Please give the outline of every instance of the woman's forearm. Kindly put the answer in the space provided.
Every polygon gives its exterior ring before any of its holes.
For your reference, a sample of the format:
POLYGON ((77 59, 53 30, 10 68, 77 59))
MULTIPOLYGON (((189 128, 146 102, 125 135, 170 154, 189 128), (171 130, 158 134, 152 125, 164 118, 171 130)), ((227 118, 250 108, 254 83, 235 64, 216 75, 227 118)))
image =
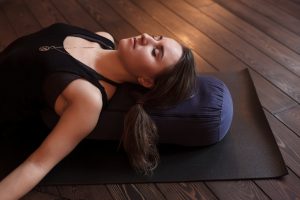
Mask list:
POLYGON ((20 198, 35 187, 48 172, 47 172, 40 167, 33 163, 29 160, 28 159, 25 161, 13 171, 4 179, 0 182, 0 199, 3 200, 15 200, 20 198))

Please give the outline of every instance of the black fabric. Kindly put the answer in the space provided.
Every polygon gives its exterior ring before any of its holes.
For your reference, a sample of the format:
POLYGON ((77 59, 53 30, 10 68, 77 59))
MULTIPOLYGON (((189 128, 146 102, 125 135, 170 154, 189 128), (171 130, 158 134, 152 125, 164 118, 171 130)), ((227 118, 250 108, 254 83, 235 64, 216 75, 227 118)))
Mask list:
MULTIPOLYGON (((118 151, 118 142, 112 141, 99 141, 86 139, 67 157, 48 174, 41 184, 96 184, 109 183, 164 182, 199 181, 210 180, 256 179, 280 177, 287 174, 287 170, 273 135, 263 111, 250 76, 248 71, 226 73, 216 73, 212 74, 225 82, 231 92, 234 104, 234 114, 232 125, 229 132, 222 141, 216 144, 204 147, 185 147, 177 145, 160 145, 161 162, 159 166, 151 177, 147 177, 135 174, 129 165, 125 153, 121 150, 118 151)), ((26 158, 28 154, 36 148, 40 141, 35 136, 35 143, 27 138, 16 140, 11 140, 11 134, 4 134, 7 132, 17 130, 6 130, 4 133, 0 142, 0 178, 2 178, 19 163, 26 158)))
POLYGON ((116 83, 104 77, 91 68, 85 65, 68 54, 63 47, 63 41, 68 36, 75 36, 84 38, 97 43, 104 49, 115 49, 114 44, 109 40, 85 29, 61 23, 56 23, 37 32, 21 37, 13 42, 0 53, 0 70, 1 74, 0 83, 0 90, 1 94, 0 105, 0 123, 5 123, 23 120, 29 117, 36 116, 41 112, 48 119, 50 114, 58 119, 58 117, 53 111, 56 98, 71 81, 81 78, 85 79, 95 85, 101 91, 104 107, 107 105, 107 96, 103 87, 98 80, 103 80, 115 85, 116 83), (52 49, 45 51, 39 51, 42 46, 54 46, 59 47, 58 50, 52 49))

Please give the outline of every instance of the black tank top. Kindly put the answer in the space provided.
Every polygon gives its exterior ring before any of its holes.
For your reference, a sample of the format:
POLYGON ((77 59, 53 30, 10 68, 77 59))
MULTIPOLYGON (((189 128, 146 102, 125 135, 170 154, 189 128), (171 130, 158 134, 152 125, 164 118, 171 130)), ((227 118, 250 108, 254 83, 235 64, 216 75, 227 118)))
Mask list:
POLYGON ((63 47, 63 41, 68 36, 76 36, 93 42, 97 42, 104 49, 115 49, 114 43, 106 38, 84 29, 78 27, 60 23, 56 23, 35 33, 22 37, 16 40, 5 49, 0 55, 1 71, 9 71, 13 70, 16 73, 22 74, 18 80, 23 78, 25 80, 19 82, 19 89, 27 91, 23 93, 22 99, 30 99, 31 103, 41 112, 45 122, 52 128, 59 118, 54 111, 55 102, 60 93, 73 81, 77 79, 82 78, 88 81, 97 87, 100 91, 102 95, 103 105, 105 107, 108 101, 106 93, 103 86, 99 83, 99 79, 105 81, 113 85, 117 86, 118 84, 106 78, 70 55, 63 47), (62 47, 58 49, 51 49, 45 52, 45 47, 51 46, 62 47), (22 82, 25 84, 20 84, 22 82))

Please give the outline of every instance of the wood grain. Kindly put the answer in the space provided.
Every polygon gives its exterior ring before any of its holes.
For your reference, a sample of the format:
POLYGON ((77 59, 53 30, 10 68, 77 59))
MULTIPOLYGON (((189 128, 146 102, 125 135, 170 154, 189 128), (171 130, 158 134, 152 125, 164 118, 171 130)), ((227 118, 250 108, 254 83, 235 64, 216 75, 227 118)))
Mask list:
POLYGON ((113 37, 114 37, 116 42, 117 42, 121 39, 134 36, 140 34, 135 28, 128 23, 118 14, 105 2, 104 1, 90 0, 78 0, 82 7, 84 7, 87 12, 108 32, 113 33, 113 37))
POLYGON ((296 34, 290 31, 278 24, 260 14, 254 10, 246 6, 240 2, 236 0, 226 1, 228 0, 214 0, 225 8, 229 10, 234 14, 238 16, 247 22, 251 24, 271 37, 277 40, 291 49, 298 53, 300 53, 300 43, 299 36, 296 34))
POLYGON ((300 19, 300 14, 299 10, 300 10, 299 0, 296 1, 299 3, 292 2, 294 1, 277 0, 266 0, 271 3, 272 3, 276 6, 280 7, 283 10, 297 18, 300 19))
POLYGON ((289 175, 281 178, 280 179, 276 179, 256 180, 255 183, 261 188, 262 188, 265 193, 267 193, 270 198, 274 200, 291 199, 299 199, 300 197, 300 182, 298 177, 290 170, 289 171, 289 175))
POLYGON ((142 9, 150 15, 159 23, 175 35, 184 44, 191 48, 200 55, 204 59, 213 66, 219 69, 223 69, 229 71, 234 71, 243 69, 248 66, 245 65, 213 41, 193 26, 186 22, 180 17, 166 8, 158 2, 154 1, 142 1, 134 0, 134 3, 138 5, 142 9))
POLYGON ((277 88, 263 77, 263 76, 259 74, 255 71, 250 69, 250 73, 254 83, 257 94, 261 103, 263 107, 273 114, 281 112, 290 108, 296 105, 297 105, 297 103, 283 92, 277 88))
POLYGON ((130 200, 134 200, 153 199, 159 199, 157 200, 165 199, 161 193, 153 184, 142 185, 128 184, 122 184, 118 185, 114 184, 109 184, 111 185, 107 185, 108 188, 115 200, 125 200, 123 199, 130 200))
MULTIPOLYGON (((296 75, 300 76, 300 59, 298 54, 288 48, 277 41, 269 37, 264 33, 256 29, 256 28, 242 20, 217 4, 215 4, 210 6, 197 8, 203 13, 231 31, 250 44, 254 46, 272 59, 296 74, 296 75)), ((245 49, 250 55, 249 49, 245 45, 245 49)), ((195 1, 189 0, 189 1, 192 6, 195 1)))
POLYGON ((299 178, 300 176, 300 171, 299 167, 300 163, 300 138, 292 131, 288 128, 274 116, 267 112, 266 111, 266 116, 269 122, 269 123, 274 135, 283 157, 285 162, 288 167, 296 173, 299 178))
POLYGON ((233 181, 215 182, 211 181, 213 182, 208 182, 206 183, 211 190, 214 191, 215 195, 219 198, 223 200, 231 200, 250 199, 257 199, 262 200, 269 199, 262 190, 258 187, 251 181, 233 181))
POLYGON ((111 200, 113 199, 110 193, 105 186, 106 185, 73 185, 71 186, 61 186, 57 187, 59 192, 60 197, 63 198, 70 199, 74 199, 78 200, 85 199, 89 200, 92 199, 111 200))
POLYGON ((29 193, 19 200, 59 200, 57 199, 64 200, 68 200, 64 198, 63 198, 53 195, 48 194, 35 191, 33 191, 29 193))
POLYGON ((21 0, 18 0, 14 1, 7 1, 1 5, 4 12, 7 17, 8 21, 13 28, 16 33, 18 37, 32 33, 39 30, 41 26, 39 24, 35 19, 32 14, 27 8, 21 0))
POLYGON ((163 192, 167 199, 178 200, 182 200, 203 199, 212 200, 217 199, 216 197, 208 188, 204 183, 196 182, 192 183, 181 183, 177 184, 173 183, 161 183, 157 184, 157 185, 162 192, 163 192))
POLYGON ((300 106, 298 105, 291 108, 275 115, 279 119, 298 135, 300 138, 300 106))
POLYGON ((25 0, 26 3, 31 12, 39 23, 40 23, 42 27, 46 27, 54 23, 61 22, 66 23, 66 21, 64 18, 49 0, 25 0))
POLYGON ((1 51, 10 43, 16 38, 16 34, 15 32, 9 23, 7 18, 3 12, 1 8, 0 9, 0 28, 1 26, 0 35, 0 51, 1 51))
POLYGON ((252 1, 244 0, 239 0, 242 2, 253 9, 257 11, 261 14, 269 18, 291 31, 299 35, 300 35, 300 28, 299 23, 300 25, 300 20, 285 12, 279 8, 272 4, 264 0, 250 0, 252 1))
POLYGON ((63 0, 65 1, 59 0, 52 0, 53 3, 57 9, 61 14, 70 24, 85 28, 94 32, 101 30, 103 30, 103 28, 99 26, 95 20, 80 6, 80 4, 74 0, 63 0))

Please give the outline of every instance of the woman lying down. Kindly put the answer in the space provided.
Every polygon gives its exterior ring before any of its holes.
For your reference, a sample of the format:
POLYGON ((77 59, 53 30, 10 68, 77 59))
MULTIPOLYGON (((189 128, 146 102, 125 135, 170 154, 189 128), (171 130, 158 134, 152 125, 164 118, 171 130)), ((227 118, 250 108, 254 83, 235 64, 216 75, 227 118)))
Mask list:
POLYGON ((193 55, 191 51, 173 39, 162 36, 155 36, 144 33, 138 36, 120 40, 116 49, 112 35, 105 32, 94 33, 84 29, 66 24, 59 23, 52 25, 37 32, 20 38, 16 40, 0 53, 0 68, 2 76, 0 82, 1 95, 0 106, 0 126, 10 123, 17 123, 30 118, 40 118, 41 110, 49 110, 57 115, 59 119, 39 147, 21 164, 0 182, 0 200, 19 199, 39 183, 48 172, 66 156, 85 138, 94 130, 98 122, 101 112, 109 103, 119 85, 125 83, 134 83, 147 88, 147 92, 138 98, 135 104, 129 109, 124 122, 124 130, 121 140, 123 147, 127 154, 132 167, 138 172, 145 174, 152 174, 159 162, 159 155, 156 144, 159 140, 155 123, 144 109, 174 105, 181 102, 190 97, 195 89, 197 80, 193 55))

